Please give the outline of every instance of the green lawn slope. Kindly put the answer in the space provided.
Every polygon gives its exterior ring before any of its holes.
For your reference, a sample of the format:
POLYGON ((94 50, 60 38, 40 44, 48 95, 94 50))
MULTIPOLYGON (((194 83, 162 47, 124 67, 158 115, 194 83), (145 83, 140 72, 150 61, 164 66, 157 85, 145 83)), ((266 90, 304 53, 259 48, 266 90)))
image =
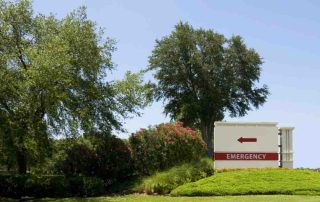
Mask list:
MULTIPOLYGON (((123 196, 101 197, 79 198, 65 198, 55 199, 51 198, 43 199, 36 199, 31 201, 38 202, 320 202, 320 196, 299 196, 277 195, 272 195, 238 196, 220 196, 198 197, 172 197, 168 196, 132 195, 127 195, 123 196)), ((20 200, 0 199, 1 202, 17 202, 20 200)))
POLYGON ((235 195, 256 195, 267 194, 265 195, 273 194, 296 195, 320 195, 320 172, 309 170, 297 170, 275 169, 248 169, 244 170, 234 170, 218 173, 212 176, 192 183, 188 183, 178 187, 171 192, 171 195, 176 196, 212 196, 235 195))

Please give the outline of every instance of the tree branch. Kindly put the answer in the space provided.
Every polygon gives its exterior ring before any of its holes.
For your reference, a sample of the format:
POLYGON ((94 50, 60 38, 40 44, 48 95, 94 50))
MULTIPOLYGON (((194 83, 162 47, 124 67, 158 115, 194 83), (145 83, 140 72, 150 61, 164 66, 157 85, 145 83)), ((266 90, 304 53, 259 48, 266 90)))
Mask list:
POLYGON ((24 69, 27 70, 27 65, 23 59, 23 55, 21 46, 20 42, 21 34, 19 34, 19 32, 17 28, 14 24, 12 24, 13 30, 14 33, 16 46, 18 50, 18 57, 24 69))
POLYGON ((13 114, 13 112, 10 108, 5 101, 1 100, 0 99, 0 104, 11 114, 13 114))

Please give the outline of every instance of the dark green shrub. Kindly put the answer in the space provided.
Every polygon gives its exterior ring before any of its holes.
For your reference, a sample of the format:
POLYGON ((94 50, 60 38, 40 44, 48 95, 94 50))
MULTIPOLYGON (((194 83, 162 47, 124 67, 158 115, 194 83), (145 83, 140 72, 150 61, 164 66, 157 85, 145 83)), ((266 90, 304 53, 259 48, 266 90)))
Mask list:
POLYGON ((105 193, 104 183, 101 179, 93 177, 87 177, 79 176, 67 178, 63 176, 44 176, 24 175, 20 175, 12 176, 6 175, 8 176, 0 176, 0 197, 6 197, 19 198, 24 196, 33 197, 59 197, 82 196, 96 196, 105 193))
POLYGON ((97 170, 97 176, 109 182, 109 184, 119 180, 125 179, 132 174, 132 164, 131 153, 127 144, 122 140, 114 136, 109 136, 102 139, 100 143, 96 148, 96 154, 98 158, 97 161, 98 165, 97 170))
POLYGON ((94 149, 90 148, 88 145, 81 143, 77 143, 66 149, 66 158, 57 163, 57 170, 58 170, 64 174, 69 176, 76 175, 94 176, 96 175, 97 169, 98 163, 97 165, 98 158, 96 153, 94 149))
POLYGON ((100 195, 104 193, 104 181, 101 179, 94 177, 77 176, 69 178, 70 186, 70 191, 73 197, 74 196, 95 196, 100 195))
POLYGON ((84 190, 84 195, 87 196, 97 196, 102 194, 105 193, 104 182, 102 179, 94 177, 83 177, 84 182, 83 183, 85 189, 84 190))
MULTIPOLYGON (((48 192, 44 195, 47 197, 49 196, 52 197, 60 197, 71 196, 70 185, 69 180, 64 176, 44 176, 37 179, 41 180, 43 183, 43 185, 44 189, 48 192)), ((42 197, 44 197, 43 195, 42 197)))
POLYGON ((1 175, 0 178, 0 196, 5 197, 10 197, 15 198, 21 196, 24 192, 25 177, 24 176, 16 177, 18 176, 1 175))
POLYGON ((66 157, 58 162, 56 167, 59 172, 68 176, 75 176, 79 175, 88 176, 93 176, 98 177, 104 180, 107 184, 111 184, 117 180, 121 180, 131 175, 132 171, 132 166, 131 153, 127 145, 120 139, 112 135, 95 134, 93 135, 87 135, 87 140, 89 139, 92 145, 87 144, 83 143, 78 143, 73 145, 65 151, 66 157))
POLYGON ((129 141, 135 168, 138 174, 149 175, 158 170, 162 170, 184 162, 188 162, 198 160, 205 155, 206 146, 201 137, 200 133, 189 128, 183 127, 181 122, 175 122, 177 123, 161 124, 154 128, 142 129, 130 137, 129 141))

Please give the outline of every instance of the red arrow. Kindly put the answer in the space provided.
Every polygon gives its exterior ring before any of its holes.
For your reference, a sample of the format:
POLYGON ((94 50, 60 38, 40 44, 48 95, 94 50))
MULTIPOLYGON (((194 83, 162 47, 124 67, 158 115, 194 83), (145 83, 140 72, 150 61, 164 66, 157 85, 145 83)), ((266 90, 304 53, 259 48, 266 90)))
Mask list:
POLYGON ((257 142, 257 138, 246 138, 241 137, 237 140, 241 143, 246 142, 257 142))

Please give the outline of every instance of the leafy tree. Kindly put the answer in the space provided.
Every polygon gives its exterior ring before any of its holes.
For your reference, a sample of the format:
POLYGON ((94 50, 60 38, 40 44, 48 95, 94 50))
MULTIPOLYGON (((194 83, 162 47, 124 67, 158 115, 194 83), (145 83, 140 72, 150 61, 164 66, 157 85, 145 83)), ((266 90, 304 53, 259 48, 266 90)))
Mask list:
POLYGON ((79 8, 62 19, 57 19, 54 15, 47 16, 40 14, 34 14, 30 1, 24 0, 15 2, 0 0, 0 133, 2 153, 7 153, 4 157, 14 157, 19 173, 26 173, 27 165, 32 159, 41 160, 48 152, 50 141, 54 135, 76 135, 82 132, 109 132, 114 129, 122 129, 120 117, 126 117, 132 113, 136 114, 140 108, 145 107, 151 97, 143 91, 148 90, 148 84, 142 84, 141 74, 128 74, 125 81, 117 82, 107 81, 107 73, 115 68, 111 60, 112 53, 116 48, 113 40, 103 38, 103 31, 97 28, 94 22, 87 19, 85 8, 79 8), (130 87, 130 92, 126 91, 125 87, 130 87))
POLYGON ((257 85, 260 76, 262 60, 258 53, 253 49, 248 49, 240 36, 233 36, 229 39, 211 30, 199 29, 195 29, 187 23, 180 22, 175 26, 175 30, 168 36, 156 41, 156 45, 149 59, 149 70, 156 70, 155 77, 158 81, 156 97, 159 100, 164 99, 166 103, 164 111, 171 116, 172 119, 180 120, 190 126, 197 127, 201 130, 202 136, 208 146, 208 155, 212 156, 212 140, 214 133, 214 122, 222 120, 228 111, 232 117, 243 116, 253 107, 257 108, 265 102, 268 94, 268 89, 266 85, 259 87, 257 85))

